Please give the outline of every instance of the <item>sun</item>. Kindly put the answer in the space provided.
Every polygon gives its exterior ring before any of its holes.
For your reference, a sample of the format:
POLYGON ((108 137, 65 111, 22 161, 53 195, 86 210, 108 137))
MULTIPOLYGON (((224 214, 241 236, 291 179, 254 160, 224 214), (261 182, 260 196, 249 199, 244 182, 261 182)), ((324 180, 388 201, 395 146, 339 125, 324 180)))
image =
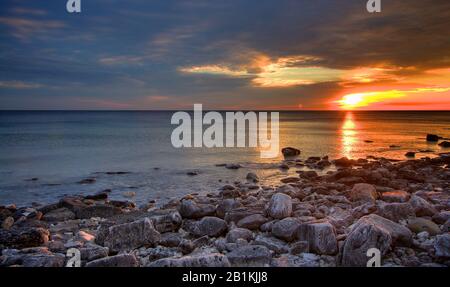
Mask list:
POLYGON ((352 109, 356 108, 360 106, 364 103, 364 94, 350 94, 346 95, 340 100, 338 102, 343 109, 352 109))

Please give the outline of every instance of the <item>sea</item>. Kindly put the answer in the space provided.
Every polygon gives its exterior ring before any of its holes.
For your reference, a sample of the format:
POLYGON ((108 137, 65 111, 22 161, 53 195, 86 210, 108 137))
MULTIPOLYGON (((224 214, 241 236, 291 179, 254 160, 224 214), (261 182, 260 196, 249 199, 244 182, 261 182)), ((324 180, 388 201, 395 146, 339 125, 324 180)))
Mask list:
MULTIPOLYGON (((283 159, 281 152, 277 158, 261 159, 259 148, 176 148, 172 146, 171 135, 176 125, 171 124, 172 111, 0 111, 0 205, 13 204, 21 206, 37 203, 50 203, 68 195, 87 195, 110 189, 110 197, 119 200, 131 200, 139 204, 154 200, 161 204, 171 199, 192 193, 216 192, 224 184, 244 181, 247 172, 255 172, 265 185, 276 185, 281 177, 294 174, 297 169, 283 170, 277 168, 283 159), (241 164, 241 169, 226 169, 223 164, 241 164), (89 183, 81 184, 83 179, 93 179, 89 183)), ((419 152, 416 157, 432 157, 450 150, 442 148, 435 143, 427 143, 425 138, 428 133, 450 138, 450 112, 387 111, 379 112, 355 111, 302 111, 288 112, 280 111, 280 148, 290 146, 301 150, 300 160, 313 156, 328 156, 332 159, 344 157, 357 159, 371 156, 402 160, 406 160, 405 153, 409 151, 419 152)))

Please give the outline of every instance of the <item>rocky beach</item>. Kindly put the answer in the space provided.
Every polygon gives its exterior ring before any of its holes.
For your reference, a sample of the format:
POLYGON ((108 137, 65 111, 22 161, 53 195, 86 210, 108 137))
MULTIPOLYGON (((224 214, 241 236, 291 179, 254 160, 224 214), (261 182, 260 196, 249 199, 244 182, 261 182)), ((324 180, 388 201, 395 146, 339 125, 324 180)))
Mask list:
MULTIPOLYGON (((189 194, 158 206, 152 201, 138 207, 131 201, 108 200, 108 191, 85 196, 68 196, 52 204, 17 208, 14 204, 0 207, 1 228, 0 233, 0 266, 64 267, 71 257, 66 254, 74 248, 80 251, 81 266, 92 267, 264 267, 315 267, 366 266, 368 259, 367 250, 377 247, 382 257, 381 266, 430 267, 450 267, 450 154, 443 153, 433 158, 411 159, 403 161, 371 157, 354 160, 343 158, 331 160, 327 157, 311 157, 303 160, 296 158, 301 152, 293 148, 284 148, 283 153, 287 158, 279 164, 279 169, 295 169, 296 175, 282 178, 277 186, 264 186, 255 172, 249 172, 245 178, 206 194, 189 194), (325 173, 319 171, 331 166, 336 168, 325 173), (306 166, 309 170, 296 170, 306 166)), ((240 164, 226 164, 216 168, 240 169, 240 164)))

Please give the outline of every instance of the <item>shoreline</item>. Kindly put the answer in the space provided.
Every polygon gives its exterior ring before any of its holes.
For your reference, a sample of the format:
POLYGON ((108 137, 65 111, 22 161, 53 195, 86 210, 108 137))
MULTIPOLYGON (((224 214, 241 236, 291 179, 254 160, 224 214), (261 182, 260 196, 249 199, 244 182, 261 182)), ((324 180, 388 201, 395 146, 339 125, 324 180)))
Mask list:
MULTIPOLYGON (((286 169, 306 166, 312 170, 297 171, 295 176, 283 177, 277 186, 264 186, 256 174, 251 172, 232 184, 224 184, 220 190, 203 194, 190 194, 169 201, 159 208, 154 200, 139 208, 131 201, 109 200, 107 191, 85 196, 68 196, 55 203, 42 206, 17 208, 13 205, 0 207, 0 217, 2 224, 0 231, 0 266, 65 266, 70 258, 65 255, 71 247, 80 250, 82 266, 141 266, 152 267, 175 266, 193 267, 198 266, 220 267, 263 266, 317 267, 322 266, 365 266, 368 260, 366 253, 369 248, 377 248, 382 252, 382 266, 405 266, 418 267, 450 266, 450 155, 442 154, 435 158, 413 159, 401 161, 378 158, 351 160, 344 158, 331 161, 326 157, 311 157, 305 160, 288 159, 279 163, 279 168, 286 169), (329 167, 337 167, 321 175, 317 172, 329 167)), ((237 164, 228 164, 220 168, 235 169, 242 168, 237 164)))

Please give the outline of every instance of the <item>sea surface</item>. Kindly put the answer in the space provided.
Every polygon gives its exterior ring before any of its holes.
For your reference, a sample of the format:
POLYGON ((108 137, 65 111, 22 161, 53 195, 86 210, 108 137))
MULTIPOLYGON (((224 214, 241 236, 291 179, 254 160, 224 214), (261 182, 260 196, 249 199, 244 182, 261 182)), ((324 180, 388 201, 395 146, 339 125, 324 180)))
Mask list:
MULTIPOLYGON (((273 159, 261 159, 259 148, 174 148, 171 143, 171 133, 176 126, 170 123, 173 112, 81 111, 0 111, 0 204, 14 203, 20 206, 36 202, 43 203, 52 202, 68 194, 90 194, 111 188, 111 198, 126 199, 141 203, 153 199, 160 203, 187 193, 215 191, 225 183, 245 180, 246 172, 255 171, 268 185, 296 170, 285 172, 277 168, 283 156, 273 159), (218 165, 225 163, 238 163, 245 167, 238 170, 230 170, 218 165), (96 182, 89 184, 79 184, 79 180, 94 178, 96 182), (192 177, 186 173, 193 171, 199 174, 192 177)), ((406 151, 431 151, 420 153, 416 157, 434 156, 439 153, 450 151, 425 141, 426 133, 434 133, 446 138, 450 137, 450 112, 280 112, 280 147, 293 146, 303 151, 300 158, 305 159, 311 156, 328 156, 332 159, 344 156, 351 158, 364 158, 369 155, 405 160, 406 151)))

